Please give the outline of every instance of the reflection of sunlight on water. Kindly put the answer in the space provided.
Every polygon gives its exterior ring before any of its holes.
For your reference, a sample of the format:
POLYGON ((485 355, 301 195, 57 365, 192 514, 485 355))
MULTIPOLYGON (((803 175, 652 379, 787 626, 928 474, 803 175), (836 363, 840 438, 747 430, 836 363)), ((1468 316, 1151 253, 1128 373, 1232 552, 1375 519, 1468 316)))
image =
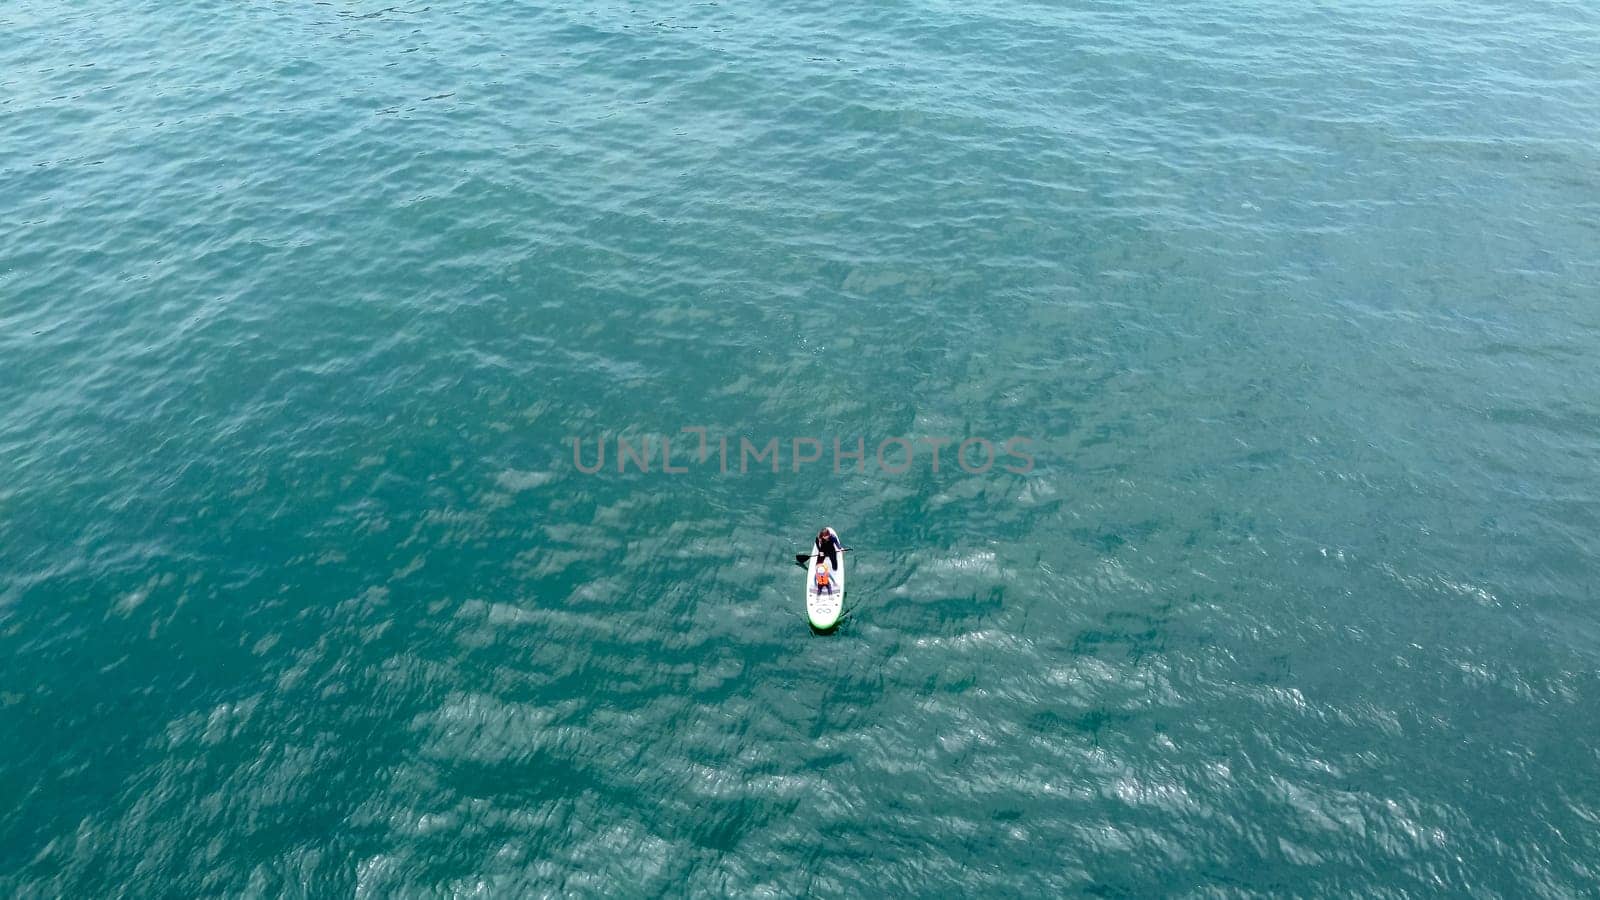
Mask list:
POLYGON ((554 473, 546 471, 525 471, 513 469, 508 469, 496 476, 496 483, 506 490, 514 493, 533 489, 547 484, 556 477, 554 473))
POLYGON ((997 570, 995 564, 996 554, 992 551, 976 551, 968 554, 940 556, 923 565, 934 572, 979 572, 992 573, 997 570))

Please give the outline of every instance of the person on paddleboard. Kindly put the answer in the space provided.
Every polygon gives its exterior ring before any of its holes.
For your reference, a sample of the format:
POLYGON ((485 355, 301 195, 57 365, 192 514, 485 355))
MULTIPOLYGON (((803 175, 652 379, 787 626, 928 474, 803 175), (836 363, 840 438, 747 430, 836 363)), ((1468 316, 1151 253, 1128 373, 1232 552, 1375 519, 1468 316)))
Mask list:
POLYGON ((817 553, 826 558, 829 564, 836 569, 838 565, 838 553, 842 549, 830 528, 824 528, 817 537, 815 545, 817 553))
POLYGON ((816 592, 820 594, 825 593, 833 593, 834 589, 832 577, 828 564, 825 562, 820 562, 816 569, 815 580, 816 592))

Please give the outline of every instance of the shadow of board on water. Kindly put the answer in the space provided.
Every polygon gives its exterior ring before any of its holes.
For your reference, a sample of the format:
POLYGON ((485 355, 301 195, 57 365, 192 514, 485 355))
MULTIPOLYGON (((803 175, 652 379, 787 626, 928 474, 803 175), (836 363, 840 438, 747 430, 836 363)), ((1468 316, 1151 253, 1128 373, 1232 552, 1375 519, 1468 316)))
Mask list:
POLYGON ((951 636, 970 632, 984 625, 1004 608, 1005 586, 995 585, 984 592, 974 591, 966 595, 935 597, 905 595, 889 598, 873 605, 874 621, 903 631, 951 636))
MULTIPOLYGON (((849 672, 838 678, 824 691, 821 699, 811 711, 811 726, 808 732, 809 739, 814 742, 826 734, 850 731, 874 720, 875 714, 886 693, 887 682, 881 667, 865 666, 865 671, 849 672)), ((807 765, 814 764, 815 760, 809 760, 807 765)))
MULTIPOLYGON (((936 633, 947 636, 969 632, 985 623, 988 618, 1004 607, 1005 586, 996 585, 981 596, 978 590, 966 595, 929 598, 905 596, 887 598, 871 604, 872 615, 879 624, 893 623, 897 628, 927 633, 936 633)), ((842 603, 843 607, 839 620, 829 629, 819 630, 806 623, 813 636, 829 636, 849 631, 859 613, 863 611, 861 604, 852 601, 852 591, 847 588, 842 603)), ((799 614, 805 618, 804 610, 799 614)))

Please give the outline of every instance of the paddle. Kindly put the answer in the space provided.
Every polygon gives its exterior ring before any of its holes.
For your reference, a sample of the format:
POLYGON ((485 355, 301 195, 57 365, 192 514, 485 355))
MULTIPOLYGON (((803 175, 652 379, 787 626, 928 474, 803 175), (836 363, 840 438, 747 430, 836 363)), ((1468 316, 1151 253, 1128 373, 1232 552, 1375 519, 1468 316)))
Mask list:
MULTIPOLYGON (((820 554, 812 553, 810 554, 799 554, 795 555, 796 566, 807 567, 810 559, 820 554)), ((841 547, 839 552, 848 552, 854 548, 841 547)))

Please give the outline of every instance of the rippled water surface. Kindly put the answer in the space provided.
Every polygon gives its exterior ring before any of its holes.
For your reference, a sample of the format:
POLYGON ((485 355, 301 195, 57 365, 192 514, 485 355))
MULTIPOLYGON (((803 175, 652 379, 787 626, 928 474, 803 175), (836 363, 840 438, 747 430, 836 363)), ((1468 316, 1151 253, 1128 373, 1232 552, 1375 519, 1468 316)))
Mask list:
POLYGON ((10 0, 0 8, 0 887, 6 896, 683 894, 868 895, 1583 895, 1600 883, 1600 628, 1594 563, 1600 546, 1600 11, 1582 2, 1030 2, 440 4, 10 0), (826 523, 853 545, 845 625, 828 637, 808 631, 792 556, 826 523), (865 472, 812 465, 719 472, 716 441, 865 440, 865 472), (1031 439, 1032 471, 933 469, 925 439, 1031 439), (668 435, 686 472, 581 473, 571 451, 620 437, 652 447, 668 435), (878 469, 871 448, 892 435, 918 441, 906 473, 878 469))

